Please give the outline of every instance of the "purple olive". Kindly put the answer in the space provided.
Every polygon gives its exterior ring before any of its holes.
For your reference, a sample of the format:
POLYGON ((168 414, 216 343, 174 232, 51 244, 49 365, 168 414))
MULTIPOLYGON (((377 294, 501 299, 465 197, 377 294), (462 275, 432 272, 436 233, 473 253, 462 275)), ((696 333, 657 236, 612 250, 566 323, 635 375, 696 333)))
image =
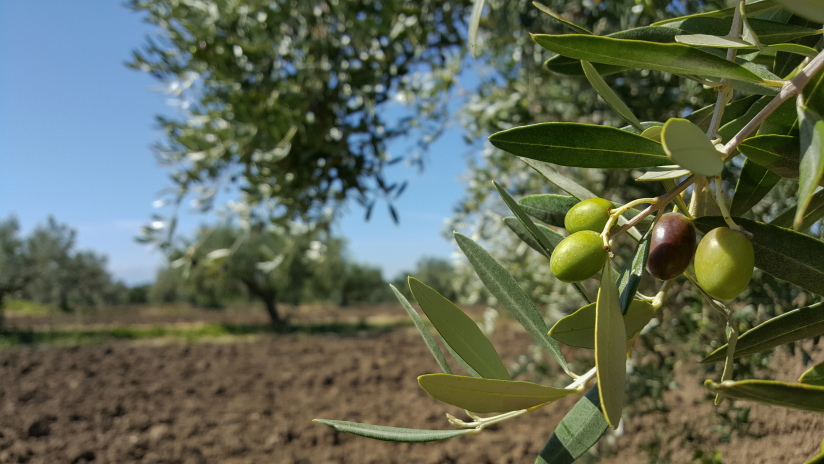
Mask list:
POLYGON ((666 213, 661 217, 652 233, 649 256, 646 269, 652 275, 658 279, 665 281, 673 279, 685 271, 689 265, 694 255, 696 247, 696 232, 694 226, 684 215, 676 213, 666 213))

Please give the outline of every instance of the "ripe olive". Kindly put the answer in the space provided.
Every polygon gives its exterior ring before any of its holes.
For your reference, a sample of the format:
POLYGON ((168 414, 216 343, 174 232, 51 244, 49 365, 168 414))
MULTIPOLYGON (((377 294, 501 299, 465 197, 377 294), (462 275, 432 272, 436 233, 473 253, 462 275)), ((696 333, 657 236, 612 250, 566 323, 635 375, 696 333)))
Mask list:
POLYGON ((694 255, 696 244, 696 234, 694 226, 684 215, 676 213, 666 213, 661 216, 652 232, 647 267, 647 271, 657 279, 665 281, 675 278, 686 270, 694 255))
POLYGON ((599 233, 587 230, 574 233, 561 241, 552 253, 550 263, 552 273, 561 281, 571 283, 583 281, 595 275, 602 269, 609 253, 604 248, 603 241, 599 233))
POLYGON ((570 209, 567 213, 564 221, 565 227, 570 234, 586 230, 593 231, 600 234, 603 230, 609 218, 608 210, 613 207, 612 203, 607 200, 600 198, 594 198, 579 202, 570 209))
POLYGON ((725 227, 721 227, 712 230, 703 237, 696 251, 694 264, 697 279, 702 288, 710 295, 720 300, 726 300, 734 298, 745 289, 752 277, 755 260, 754 251, 749 239, 742 234, 725 227))

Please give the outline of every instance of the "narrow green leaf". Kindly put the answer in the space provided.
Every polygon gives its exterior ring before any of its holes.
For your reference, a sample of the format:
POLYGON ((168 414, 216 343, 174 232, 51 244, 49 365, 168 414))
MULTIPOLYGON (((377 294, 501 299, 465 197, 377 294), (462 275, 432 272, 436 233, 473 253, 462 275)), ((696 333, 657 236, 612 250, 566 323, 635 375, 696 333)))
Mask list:
POLYGON ((313 420, 328 426, 337 431, 355 434, 363 437, 392 442, 413 443, 419 443, 445 440, 453 437, 470 433, 477 432, 473 429, 451 430, 423 430, 364 424, 354 422, 320 419, 313 420))
POLYGON ((552 183, 571 195, 581 201, 593 198, 598 198, 595 194, 560 173, 556 170, 548 163, 536 160, 520 157, 521 160, 534 169, 552 183))
MULTIPOLYGON (((558 320, 548 333, 552 338, 568 346, 587 349, 595 349, 596 303, 592 303, 577 310, 573 313, 558 320)), ((651 304, 640 300, 632 300, 627 314, 623 316, 626 337, 625 341, 630 339, 644 328, 651 319, 655 311, 651 304)), ((626 349, 624 344, 624 353, 626 349)))
MULTIPOLYGON (((761 50, 763 46, 758 33, 754 30, 749 20, 746 16, 746 6, 743 2, 738 4, 741 12, 742 28, 742 38, 744 41, 754 45, 757 49, 761 50)), ((787 26, 784 24, 770 21, 766 24, 775 24, 776 27, 787 26)))
POLYGON ((784 8, 800 16, 818 23, 824 23, 824 2, 821 0, 777 0, 778 3, 784 8))
MULTIPOLYGON (((798 111, 800 134, 800 149, 801 157, 799 169, 799 181, 797 211, 793 227, 798 231, 801 227, 806 211, 809 206, 816 188, 824 179, 824 119, 814 111, 804 106, 799 106, 798 111)), ((824 7, 824 1, 821 6, 824 7)))
MULTIPOLYGON (((558 227, 564 227, 564 220, 567 213, 579 200, 570 196, 550 194, 538 194, 521 197, 518 201, 518 204, 523 210, 527 214, 547 224, 558 227)), ((641 229, 647 229, 653 220, 646 218, 638 224, 641 229)), ((622 216, 630 219, 634 216, 641 212, 636 209, 631 209, 622 216)), ((621 204, 612 203, 617 207, 621 204)))
POLYGON ((452 358, 458 363, 460 367, 464 369, 470 376, 478 378, 484 378, 481 375, 461 358, 442 337, 441 338, 445 347, 452 358))
POLYGON ((468 46, 471 53, 474 58, 477 58, 479 51, 477 45, 477 38, 481 16, 485 4, 485 0, 474 0, 474 2, 470 17, 470 20, 468 28, 468 46))
POLYGON ((824 68, 815 75, 813 77, 803 89, 804 106, 820 115, 824 114, 824 68))
POLYGON ((611 263, 607 260, 602 272, 601 282, 596 305, 595 336, 595 355, 599 392, 604 414, 610 426, 616 429, 622 416, 626 378, 626 332, 623 318, 621 314, 618 291, 612 273, 611 263))
POLYGON ((771 191, 781 178, 780 176, 757 164, 746 158, 744 163, 737 183, 735 189, 730 209, 730 213, 735 216, 740 216, 746 213, 767 195, 771 191))
POLYGON ((617 282, 619 294, 619 303, 622 314, 627 315, 630 308, 630 304, 633 300, 644 273, 647 263, 649 255, 649 248, 652 235, 652 228, 645 233, 637 245, 631 260, 626 264, 624 269, 620 275, 617 282))
MULTIPOLYGON (((821 189, 813 195, 804 217, 799 231, 804 231, 810 228, 816 222, 824 216, 824 189, 821 189)), ((796 207, 794 206, 783 212, 769 223, 772 225, 787 228, 791 228, 795 217, 796 207)))
MULTIPOLYGON (((550 259, 552 254, 547 254, 547 250, 544 249, 539 242, 519 220, 515 217, 507 217, 503 219, 504 223, 508 227, 523 241, 532 248, 550 259)), ((565 237, 552 230, 547 227, 537 223, 536 226, 547 238, 553 246, 553 250, 565 237)))
POLYGON ((452 373, 450 368, 432 335, 418 314, 403 295, 390 283, 390 287, 405 310, 412 320, 416 328, 421 335, 429 350, 443 371, 448 374, 452 373))
POLYGON ((792 53, 811 58, 816 56, 819 53, 816 49, 799 44, 787 43, 769 45, 764 48, 764 51, 769 53, 776 54, 780 52, 792 53))
MULTIPOLYGON (((787 76, 803 62, 803 57, 793 54, 782 52, 777 52, 773 67, 773 71, 778 75, 783 77, 787 76)), ((803 27, 814 28, 819 28, 821 24, 813 22, 796 15, 791 15, 786 21, 787 24, 803 27)), ((791 42, 810 47, 814 47, 819 40, 818 36, 813 35, 792 40, 791 42)))
POLYGON ((728 48, 741 49, 756 49, 755 45, 744 40, 727 37, 718 36, 703 34, 692 34, 688 35, 680 35, 676 36, 676 41, 683 44, 698 47, 728 48))
POLYGON ((592 32, 584 28, 573 23, 568 21, 560 15, 554 12, 548 7, 534 0, 533 4, 536 8, 573 30, 573 31, 584 34, 592 34, 592 32))
MULTIPOLYGON (((725 110, 721 119, 721 126, 744 115, 753 104, 762 97, 758 95, 752 95, 731 102, 725 106, 725 110)), ((699 127, 702 131, 706 132, 709 128, 715 108, 714 104, 699 109, 686 116, 686 119, 699 127)))
POLYGON ((576 198, 571 196, 550 194, 541 194, 521 197, 517 202, 527 214, 545 223, 558 227, 563 227, 566 213, 574 206, 581 201, 576 198))
POLYGON ((660 142, 662 130, 663 130, 663 125, 657 125, 655 126, 649 127, 643 130, 643 131, 640 135, 644 137, 655 141, 660 142))
MULTIPOLYGON (((594 194, 557 171, 548 163, 536 160, 533 160, 521 157, 520 159, 534 169, 548 180, 566 192, 582 201, 586 199, 597 198, 594 194)), ((636 240, 640 240, 641 236, 640 232, 634 227, 626 232, 636 240)), ((622 216, 618 218, 618 225, 624 225, 628 221, 622 216)))
POLYGON ((654 167, 650 169, 642 175, 635 179, 638 181, 659 181, 667 179, 676 179, 682 177, 688 176, 692 173, 689 170, 677 165, 671 165, 669 166, 664 166, 654 167))
MULTIPOLYGON (((793 342, 810 338, 824 334, 824 304, 820 303, 814 305, 790 311, 769 320, 744 333, 738 340, 733 358, 738 358, 751 355, 793 342)), ((725 360, 727 349, 727 344, 717 349, 700 362, 709 363, 725 360)))
MULTIPOLYGON (((811 292, 824 295, 824 243, 809 236, 784 228, 736 217, 735 222, 742 226, 754 236, 751 242, 755 253, 755 266, 773 276, 794 284, 811 292)), ((721 216, 706 216, 695 219, 694 225, 705 234, 716 227, 727 227, 721 216)))
POLYGON ((800 138, 781 135, 759 135, 744 140, 738 147, 740 152, 757 164, 766 168, 784 178, 797 179, 799 175, 800 149, 800 138))
POLYGON ((477 413, 501 413, 530 408, 562 398, 577 391, 539 385, 533 383, 521 381, 482 379, 444 374, 429 374, 418 377, 418 383, 428 394, 439 401, 477 413))
POLYGON ((742 66, 715 55, 686 45, 673 43, 666 44, 574 34, 562 35, 541 35, 532 36, 537 43, 551 51, 575 59, 626 67, 648 69, 686 75, 695 75, 729 79, 764 84, 762 78, 742 66))
POLYGON ((824 386, 824 361, 812 367, 803 373, 799 379, 799 382, 811 385, 824 386))
MULTIPOLYGON (((547 350, 566 372, 570 372, 566 362, 556 341, 547 336, 547 327, 543 318, 527 295, 509 273, 487 252, 475 242, 463 235, 456 232, 454 236, 459 246, 466 256, 486 288, 533 337, 541 346, 547 350)), ((542 233, 536 229, 533 233, 545 239, 542 233)))
POLYGON ((767 117, 758 129, 756 135, 773 135, 798 136, 798 130, 795 126, 797 119, 797 114, 795 102, 791 99, 782 104, 771 114, 767 117))
POLYGON ((612 109, 633 126, 639 129, 642 128, 641 123, 629 108, 601 77, 592 65, 586 61, 582 61, 582 65, 585 75, 593 87, 596 91, 612 109))
POLYGON ((571 464, 597 442, 609 426, 601 410, 598 385, 594 385, 585 396, 578 401, 559 423, 550 439, 540 453, 535 462, 537 464, 571 464))
POLYGON ((705 387, 714 392, 735 398, 784 407, 824 413, 824 387, 763 380, 726 381, 719 384, 706 380, 705 387))
MULTIPOLYGON (((618 39, 635 40, 659 43, 675 43, 675 36, 682 32, 678 30, 669 28, 647 27, 641 27, 609 34, 607 37, 618 39)), ((567 75, 584 75, 581 60, 565 56, 560 54, 548 60, 545 64, 548 70, 557 73, 567 75)), ((630 67, 610 65, 599 63, 593 63, 594 67, 601 76, 613 74, 627 70, 630 67)))
MULTIPOLYGON (((545 250, 546 254, 550 255, 555 246, 550 242, 546 236, 539 231, 534 223, 520 207, 518 204, 497 182, 493 181, 493 185, 496 190, 509 208, 523 224, 531 234, 545 250)), ((456 233, 456 237, 461 234, 456 233)))
MULTIPOLYGON (((551 259, 551 252, 565 237, 552 230, 547 227, 540 224, 536 224, 537 229, 546 237, 553 246, 552 250, 546 250, 530 232, 523 223, 514 217, 506 217, 504 222, 517 236, 529 246, 546 257, 551 259)), ((573 286, 577 292, 586 303, 591 303, 592 299, 584 286, 580 283, 572 283, 573 286)))
POLYGON ((669 158, 679 165, 699 175, 711 177, 721 173, 724 164, 721 155, 700 128, 685 119, 670 118, 665 125, 662 134, 662 145, 669 158))
POLYGON ((671 164, 659 143, 637 135, 611 127, 572 123, 557 123, 551 122, 520 127, 498 132, 489 137, 489 141, 495 146, 503 150, 519 156, 560 165, 589 168, 627 169, 657 166, 671 164))
POLYGON ((508 380, 510 377, 495 349, 473 320, 450 301, 431 288, 410 276, 409 281, 410 289, 426 315, 449 346, 469 365, 485 378, 508 380))
MULTIPOLYGON (((653 26, 680 27, 684 23, 695 19, 714 18, 721 18, 732 17, 735 12, 735 8, 728 8, 714 11, 678 17, 653 23, 653 26)), ((763 1, 748 3, 747 5, 746 12, 748 16, 753 16, 779 8, 781 6, 774 0, 761 0, 763 1)), ((728 24, 727 31, 731 28, 728 24)))

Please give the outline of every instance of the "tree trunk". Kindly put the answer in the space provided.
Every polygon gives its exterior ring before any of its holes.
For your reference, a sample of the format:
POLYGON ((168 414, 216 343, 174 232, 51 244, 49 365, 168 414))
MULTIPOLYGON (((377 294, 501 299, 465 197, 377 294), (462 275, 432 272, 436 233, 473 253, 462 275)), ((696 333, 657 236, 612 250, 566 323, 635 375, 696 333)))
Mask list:
POLYGON ((262 298, 264 302, 268 316, 269 314, 271 324, 276 328, 281 328, 284 324, 283 318, 281 319, 277 310, 277 304, 275 298, 271 297, 272 298, 262 298))
POLYGON ((277 293, 273 291, 266 291, 258 286, 257 283, 252 280, 240 279, 247 287, 250 293, 264 302, 267 313, 269 315, 271 324, 275 329, 279 329, 285 326, 285 321, 280 316, 277 310, 277 306, 276 299, 277 293))

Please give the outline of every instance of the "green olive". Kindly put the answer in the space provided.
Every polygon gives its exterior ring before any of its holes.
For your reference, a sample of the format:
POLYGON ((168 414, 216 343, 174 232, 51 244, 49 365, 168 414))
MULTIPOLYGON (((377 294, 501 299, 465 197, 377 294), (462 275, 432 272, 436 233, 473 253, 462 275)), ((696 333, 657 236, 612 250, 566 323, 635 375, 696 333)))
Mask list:
POLYGON ((579 202, 570 209, 567 213, 564 221, 565 227, 570 234, 587 230, 596 232, 600 234, 603 230, 609 218, 609 214, 608 210, 614 207, 610 201, 600 198, 594 198, 579 202))
POLYGON ((709 295, 720 300, 728 300, 737 296, 745 289, 752 277, 755 260, 754 251, 750 240, 742 234, 725 227, 721 227, 712 230, 704 236, 699 244, 695 254, 694 263, 697 280, 701 286, 709 295))
POLYGON ((550 263, 552 273, 561 281, 571 283, 583 281, 595 275, 602 269, 609 253, 604 248, 603 241, 599 233, 587 230, 574 233, 561 241, 552 253, 550 263))

